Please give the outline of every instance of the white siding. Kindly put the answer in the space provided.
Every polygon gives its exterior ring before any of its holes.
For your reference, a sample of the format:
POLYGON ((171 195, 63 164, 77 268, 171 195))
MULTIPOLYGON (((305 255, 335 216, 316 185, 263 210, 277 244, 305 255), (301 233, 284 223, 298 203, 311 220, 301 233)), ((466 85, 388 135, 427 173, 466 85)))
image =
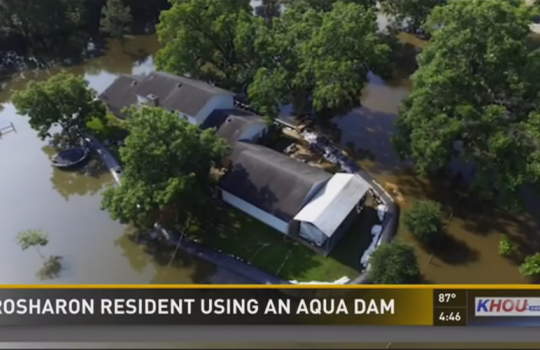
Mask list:
POLYGON ((288 234, 288 223, 281 220, 273 215, 268 213, 237 197, 233 195, 226 191, 222 191, 223 197, 223 201, 242 211, 247 214, 256 219, 264 223, 282 233, 288 234))
POLYGON ((193 125, 197 124, 197 122, 195 118, 191 116, 185 114, 179 113, 179 117, 186 119, 187 119, 190 124, 195 124, 193 125))
POLYGON ((318 246, 322 246, 326 239, 327 238, 325 234, 312 224, 305 222, 301 222, 300 225, 300 230, 299 235, 303 238, 311 242, 312 242, 318 246))
POLYGON ((234 95, 216 95, 218 96, 213 96, 199 112, 195 117, 197 124, 203 123, 206 119, 214 110, 219 109, 230 109, 234 108, 234 95))
POLYGON ((243 133, 239 139, 240 140, 245 140, 256 141, 262 136, 264 131, 267 129, 267 125, 266 125, 262 123, 258 124, 253 124, 248 127, 243 133))

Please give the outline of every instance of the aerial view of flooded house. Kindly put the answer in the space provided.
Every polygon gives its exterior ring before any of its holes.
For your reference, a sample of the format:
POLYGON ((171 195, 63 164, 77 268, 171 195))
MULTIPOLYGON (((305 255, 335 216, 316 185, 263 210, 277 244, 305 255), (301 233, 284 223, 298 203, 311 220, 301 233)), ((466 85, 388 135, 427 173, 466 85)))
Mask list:
POLYGON ((259 143, 270 127, 261 116, 234 107, 234 94, 203 82, 162 72, 153 72, 144 77, 121 76, 99 96, 114 114, 122 118, 122 109, 130 105, 146 103, 169 110, 203 128, 217 128, 217 135, 227 140, 232 149, 229 171, 220 179, 219 187, 223 201, 319 253, 327 255, 355 220, 360 212, 371 186, 360 177, 353 174, 339 173, 333 174, 295 159, 259 143))

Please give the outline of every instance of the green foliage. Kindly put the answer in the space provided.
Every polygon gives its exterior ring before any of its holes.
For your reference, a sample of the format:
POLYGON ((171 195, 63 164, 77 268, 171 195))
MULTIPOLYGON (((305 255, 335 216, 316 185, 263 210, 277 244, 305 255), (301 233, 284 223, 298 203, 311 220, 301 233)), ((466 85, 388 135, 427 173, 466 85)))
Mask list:
POLYGON ((516 243, 512 241, 512 239, 507 235, 501 235, 501 238, 499 244, 499 255, 504 256, 509 256, 513 254, 516 251, 517 247, 516 243))
POLYGON ((122 38, 124 34, 129 28, 132 22, 132 16, 129 7, 125 6, 121 0, 108 0, 106 6, 102 10, 102 17, 100 23, 102 31, 114 37, 118 38, 122 38))
POLYGON ((430 200, 423 200, 415 203, 409 210, 405 211, 403 219, 405 227, 418 239, 424 244, 430 246, 435 246, 440 240, 442 232, 443 234, 442 209, 441 204, 430 200))
POLYGON ((402 157, 415 159, 417 172, 421 175, 427 175, 445 167, 455 158, 475 165, 473 188, 484 198, 498 200, 506 207, 515 208, 519 206, 519 191, 527 183, 538 184, 540 177, 540 139, 538 129, 539 122, 537 101, 540 89, 540 54, 529 52, 527 45, 531 12, 521 1, 473 0, 469 1, 451 1, 447 5, 435 8, 425 26, 432 35, 430 43, 419 56, 419 68, 413 77, 413 91, 405 103, 397 121, 394 145, 402 157))
POLYGON ((26 40, 35 41, 39 41, 52 35, 72 31, 81 23, 81 19, 80 15, 82 2, 70 0, 49 0, 45 1, 25 0, 4 0, 0 2, 0 27, 6 35, 13 35, 21 37, 26 40))
POLYGON ((389 46, 379 40, 375 11, 354 3, 335 2, 331 11, 306 10, 299 5, 288 8, 281 17, 274 19, 272 30, 258 30, 261 35, 257 42, 267 42, 259 52, 265 63, 257 70, 248 92, 252 105, 265 116, 273 117, 277 115, 280 104, 294 103, 296 114, 301 116, 310 110, 310 104, 317 111, 355 105, 359 103, 360 96, 370 70, 387 75, 389 67, 389 46))
POLYGON ((370 258, 370 264, 369 277, 372 282, 376 284, 415 284, 421 282, 422 277, 413 247, 399 240, 395 240, 389 243, 384 243, 373 252, 370 258))
POLYGON ((50 128, 58 123, 71 138, 79 137, 86 131, 87 123, 94 118, 102 119, 105 115, 105 108, 101 102, 96 99, 96 92, 88 87, 88 83, 81 77, 62 71, 43 82, 30 81, 25 90, 15 92, 12 99, 18 113, 29 117, 32 128, 38 131, 39 137, 44 138, 51 136, 49 132, 50 128))
POLYGON ((535 253, 534 255, 526 257, 523 263, 520 267, 519 270, 522 275, 528 277, 534 277, 540 275, 540 253, 535 253))
POLYGON ((253 45, 252 41, 246 43, 239 40, 237 36, 252 37, 257 33, 251 32, 255 22, 265 26, 264 19, 254 17, 248 0, 217 1, 209 0, 175 1, 172 8, 162 12, 160 22, 157 27, 158 36, 163 48, 156 55, 156 65, 158 69, 177 74, 184 74, 188 73, 194 78, 211 82, 220 87, 237 91, 241 88, 246 79, 245 75, 249 73, 249 67, 254 58, 249 52, 249 46, 253 45))
POLYGON ((271 118, 276 116, 281 104, 294 103, 297 114, 301 116, 310 110, 312 103, 317 111, 359 104, 360 96, 370 70, 387 76, 390 66, 389 62, 390 48, 379 39, 376 14, 370 6, 359 5, 356 1, 329 1, 320 10, 315 2, 290 3, 281 17, 276 17, 276 2, 272 3, 272 14, 268 14, 266 20, 252 15, 248 1, 191 1, 176 1, 170 10, 163 12, 158 29, 159 38, 163 46, 156 59, 158 69, 178 74, 189 73, 192 77, 204 80, 234 91, 243 91, 247 85, 250 103, 263 115, 271 118))
POLYGON ((48 236, 45 232, 38 230, 26 230, 18 234, 16 239, 18 244, 22 250, 26 250, 32 247, 38 248, 46 245, 50 242, 48 236))
POLYGON ((400 0, 381 0, 381 9, 389 18, 393 26, 399 29, 405 28, 406 29, 415 32, 420 29, 427 19, 433 9, 437 6, 441 6, 446 4, 448 0, 408 0, 404 1, 400 0))
POLYGON ((198 220, 210 207, 206 205, 209 197, 210 171, 212 165, 228 154, 229 149, 225 141, 215 135, 215 129, 203 130, 172 113, 160 108, 145 106, 141 108, 134 108, 129 111, 130 117, 127 123, 129 134, 125 141, 125 145, 119 150, 124 167, 121 186, 109 188, 104 195, 102 206, 110 213, 112 218, 125 223, 131 222, 140 228, 150 229, 156 221, 167 227, 172 225, 189 226, 198 220))

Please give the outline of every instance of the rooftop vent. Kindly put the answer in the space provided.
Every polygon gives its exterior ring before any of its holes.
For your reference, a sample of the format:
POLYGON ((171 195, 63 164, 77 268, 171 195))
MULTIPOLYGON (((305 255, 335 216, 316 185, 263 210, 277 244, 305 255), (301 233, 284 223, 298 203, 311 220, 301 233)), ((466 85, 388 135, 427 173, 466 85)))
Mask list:
POLYGON ((131 84, 131 86, 133 86, 137 85, 137 81, 133 81, 131 84))
POLYGON ((158 107, 159 105, 159 97, 153 94, 149 94, 147 97, 148 100, 150 105, 155 106, 153 107, 158 107))
POLYGON ((177 89, 178 88, 182 87, 182 83, 178 83, 177 85, 177 89))

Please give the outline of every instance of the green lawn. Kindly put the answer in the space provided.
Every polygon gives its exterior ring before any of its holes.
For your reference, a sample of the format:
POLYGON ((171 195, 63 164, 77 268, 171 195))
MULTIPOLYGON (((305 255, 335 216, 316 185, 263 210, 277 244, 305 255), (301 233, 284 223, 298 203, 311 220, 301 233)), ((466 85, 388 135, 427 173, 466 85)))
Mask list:
POLYGON ((373 225, 379 221, 373 208, 367 208, 359 216, 356 222, 342 238, 330 256, 326 257, 317 254, 308 248, 286 237, 282 234, 262 223, 231 207, 227 206, 226 213, 226 220, 214 231, 201 236, 197 235, 198 241, 210 247, 240 258, 269 273, 286 280, 332 282, 344 276, 355 278, 359 273, 361 256, 371 242, 370 230, 373 225))

